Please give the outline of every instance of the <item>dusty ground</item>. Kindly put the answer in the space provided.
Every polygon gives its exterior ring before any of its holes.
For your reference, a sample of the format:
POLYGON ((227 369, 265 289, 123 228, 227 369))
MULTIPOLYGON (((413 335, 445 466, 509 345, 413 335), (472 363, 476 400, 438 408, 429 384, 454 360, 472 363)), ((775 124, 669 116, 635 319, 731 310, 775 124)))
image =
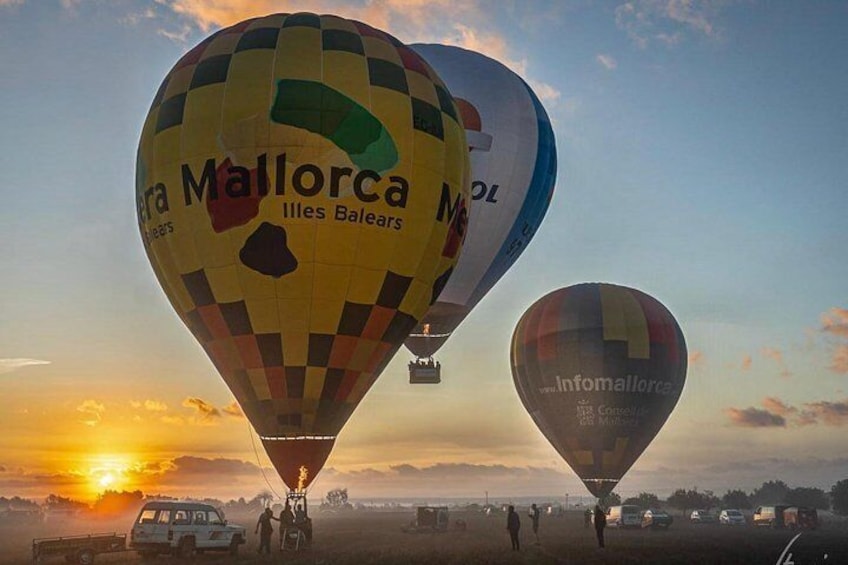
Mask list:
MULTIPOLYGON (((598 550, 593 530, 583 528, 582 517, 577 511, 562 518, 542 517, 539 545, 535 544, 529 519, 522 513, 521 552, 512 552, 505 528, 505 516, 455 511, 451 512, 451 525, 457 518, 467 521, 467 531, 453 530, 439 534, 408 534, 400 531, 413 517, 413 512, 355 512, 336 514, 314 513, 314 537, 312 549, 296 553, 275 553, 271 556, 257 556, 258 539, 251 535, 238 557, 209 554, 194 557, 191 561, 196 564, 267 563, 364 565, 373 564, 465 564, 672 563, 718 564, 729 563, 776 564, 796 532, 745 527, 725 527, 709 525, 692 525, 680 518, 666 531, 608 529, 606 533, 607 549, 598 550)), ((23 526, 0 527, 0 564, 31 563, 31 544, 34 537, 112 531, 127 532, 132 521, 131 517, 107 521, 95 520, 23 526)), ((831 522, 815 532, 804 532, 784 555, 779 564, 812 565, 848 564, 848 526, 831 522)), ((142 562, 133 552, 97 556, 97 564, 142 562)), ((246 526, 252 535, 256 517, 228 516, 230 522, 246 526)), ((181 563, 177 559, 163 556, 154 561, 164 565, 181 563)), ((43 563, 65 563, 60 556, 43 563)), ((275 531, 273 545, 279 540, 275 531)))

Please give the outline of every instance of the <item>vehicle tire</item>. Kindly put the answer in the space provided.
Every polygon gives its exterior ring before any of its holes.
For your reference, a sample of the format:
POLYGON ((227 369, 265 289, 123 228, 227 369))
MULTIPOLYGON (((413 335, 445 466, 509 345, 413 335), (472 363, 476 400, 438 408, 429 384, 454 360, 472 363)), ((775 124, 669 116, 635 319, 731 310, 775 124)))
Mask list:
POLYGON ((77 559, 76 562, 80 565, 93 565, 95 558, 95 552, 91 549, 86 548, 78 551, 76 555, 77 559))
POLYGON ((178 546, 177 551, 177 556, 182 559, 188 559, 194 554, 195 550, 195 539, 192 537, 185 537, 180 540, 179 548, 178 546))
POLYGON ((229 548, 229 552, 230 556, 238 556, 239 546, 241 542, 241 535, 235 535, 232 539, 229 548))

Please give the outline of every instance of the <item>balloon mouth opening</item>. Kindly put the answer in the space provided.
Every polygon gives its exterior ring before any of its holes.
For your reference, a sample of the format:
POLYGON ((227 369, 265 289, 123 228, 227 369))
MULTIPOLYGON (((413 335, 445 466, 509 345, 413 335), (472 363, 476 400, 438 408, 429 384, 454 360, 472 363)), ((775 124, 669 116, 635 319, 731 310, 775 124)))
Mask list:
POLYGON ((290 490, 298 492, 304 492, 320 472, 331 452, 336 438, 336 435, 317 435, 297 434, 299 435, 260 436, 264 448, 280 477, 290 490))
POLYGON ((612 491, 617 485, 620 479, 604 478, 591 478, 589 479, 582 479, 582 481, 591 494, 599 498, 602 498, 612 492, 612 491))

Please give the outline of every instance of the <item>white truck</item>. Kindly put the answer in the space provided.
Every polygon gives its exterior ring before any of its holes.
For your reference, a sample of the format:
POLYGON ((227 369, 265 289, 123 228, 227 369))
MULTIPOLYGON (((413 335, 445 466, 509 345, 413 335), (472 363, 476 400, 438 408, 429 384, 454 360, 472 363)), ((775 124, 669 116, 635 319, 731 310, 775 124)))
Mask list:
POLYGON ((144 505, 132 527, 130 534, 130 549, 136 550, 143 558, 153 557, 159 554, 168 554, 180 557, 186 557, 207 551, 226 551, 233 555, 237 555, 239 546, 246 542, 246 531, 243 526, 229 525, 217 509, 207 504, 178 501, 151 501, 144 505))

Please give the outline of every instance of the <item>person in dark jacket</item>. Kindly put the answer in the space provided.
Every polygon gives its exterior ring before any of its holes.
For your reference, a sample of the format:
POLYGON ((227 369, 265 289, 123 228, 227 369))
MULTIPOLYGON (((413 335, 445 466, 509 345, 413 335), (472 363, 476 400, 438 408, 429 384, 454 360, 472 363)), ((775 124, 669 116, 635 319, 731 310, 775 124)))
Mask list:
POLYGON ((520 526, 520 519, 517 512, 515 512, 514 506, 510 505, 508 508, 507 523, 507 529, 509 532, 512 544, 512 549, 518 551, 520 550, 519 534, 520 526))
POLYGON ((255 533, 259 533, 260 537, 260 545, 258 551, 259 553, 263 553, 263 549, 266 554, 271 554, 270 542, 273 529, 271 522, 271 520, 279 520, 274 517, 271 508, 266 508, 259 518, 255 529, 255 533))
POLYGON ((606 515, 599 505, 596 505, 594 513, 594 525, 599 546, 599 548, 604 548, 604 530, 606 526, 606 515))

